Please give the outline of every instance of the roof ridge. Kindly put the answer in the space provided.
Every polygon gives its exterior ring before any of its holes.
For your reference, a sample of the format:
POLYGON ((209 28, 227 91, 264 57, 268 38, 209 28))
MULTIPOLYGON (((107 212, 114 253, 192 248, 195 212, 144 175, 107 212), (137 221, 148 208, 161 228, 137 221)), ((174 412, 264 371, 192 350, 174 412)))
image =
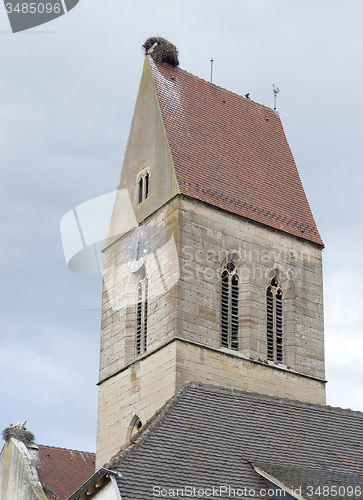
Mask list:
POLYGON ((276 110, 266 105, 253 100, 254 99, 247 98, 242 95, 210 82, 184 69, 179 66, 177 67, 173 66, 168 63, 164 62, 156 63, 149 54, 148 56, 150 60, 156 67, 161 66, 169 66, 188 75, 214 87, 221 90, 226 91, 226 92, 242 99, 246 102, 248 102, 252 104, 256 104, 265 108, 270 111, 271 111, 279 116, 279 112, 276 110))
POLYGON ((189 389, 195 382, 187 381, 161 408, 157 410, 153 416, 148 420, 145 426, 141 427, 137 433, 114 455, 108 463, 104 464, 103 468, 110 469, 115 468, 122 460, 126 456, 141 445, 149 436, 152 430, 159 426, 165 419, 179 400, 189 389))
POLYGON ((79 453, 83 453, 95 455, 97 453, 93 452, 79 450, 71 449, 49 445, 45 445, 36 443, 38 447, 55 449, 65 451, 69 451, 79 453))
POLYGON ((324 405, 320 403, 314 403, 307 401, 302 401, 294 399, 279 397, 281 396, 274 396, 266 394, 262 394, 257 392, 239 389, 232 388, 228 388, 221 386, 217 386, 210 384, 206 384, 199 382, 193 382, 189 385, 199 386, 203 388, 210 389, 218 390, 222 392, 226 392, 242 394, 247 394, 245 395, 271 400, 276 400, 284 402, 291 403, 294 405, 311 407, 320 408, 323 410, 333 410, 341 412, 345 412, 349 414, 357 414, 363 416, 363 412, 358 410, 354 410, 347 408, 336 407, 329 405, 324 405))

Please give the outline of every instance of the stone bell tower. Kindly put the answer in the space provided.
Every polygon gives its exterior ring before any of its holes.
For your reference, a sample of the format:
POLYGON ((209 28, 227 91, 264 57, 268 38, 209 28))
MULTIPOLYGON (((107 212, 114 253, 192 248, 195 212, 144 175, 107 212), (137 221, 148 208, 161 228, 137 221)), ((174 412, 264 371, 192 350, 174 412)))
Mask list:
POLYGON ((105 247, 98 418, 97 465, 102 466, 187 380, 325 404, 322 268, 321 251, 323 247, 277 112, 198 78, 179 68, 175 48, 163 39, 153 38, 145 43, 146 56, 107 242, 105 247))

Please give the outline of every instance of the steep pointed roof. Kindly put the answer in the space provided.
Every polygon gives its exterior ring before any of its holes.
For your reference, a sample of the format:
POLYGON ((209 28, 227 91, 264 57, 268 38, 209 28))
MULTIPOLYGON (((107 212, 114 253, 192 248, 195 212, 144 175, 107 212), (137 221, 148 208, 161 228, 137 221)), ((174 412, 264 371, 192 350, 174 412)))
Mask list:
POLYGON ((278 113, 271 109, 202 80, 179 68, 165 63, 156 63, 150 59, 157 97, 172 157, 179 188, 181 193, 257 222, 313 242, 319 245, 323 245, 304 191, 292 154, 288 145, 278 113))

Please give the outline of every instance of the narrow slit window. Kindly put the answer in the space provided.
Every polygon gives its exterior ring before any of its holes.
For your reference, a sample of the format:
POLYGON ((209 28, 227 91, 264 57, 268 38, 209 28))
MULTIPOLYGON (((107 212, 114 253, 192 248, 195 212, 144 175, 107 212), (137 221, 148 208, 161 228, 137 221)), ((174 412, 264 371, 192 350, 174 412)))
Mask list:
POLYGON ((148 283, 147 278, 145 278, 138 283, 137 290, 136 318, 136 336, 135 340, 136 348, 136 357, 143 353, 147 351, 147 339, 148 317, 148 283))
POLYGON ((267 320, 267 359, 273 361, 284 362, 284 350, 283 327, 283 292, 276 277, 272 279, 270 284, 267 289, 266 294, 267 320))
POLYGON ((278 290, 276 296, 276 313, 275 311, 276 319, 276 360, 282 362, 283 360, 283 307, 282 294, 281 290, 278 290))
POLYGON ((149 176, 148 172, 145 176, 145 200, 148 196, 149 192, 149 176))
POLYGON ((239 340, 238 334, 239 324, 239 316, 238 312, 239 306, 239 279, 236 268, 233 263, 229 262, 224 268, 221 275, 221 345, 234 350, 238 350, 239 340))
POLYGON ((144 312, 143 310, 144 316, 144 331, 143 340, 144 348, 144 352, 146 352, 147 348, 147 330, 148 324, 147 326, 148 306, 148 282, 147 278, 145 278, 144 283, 144 312))
POLYGON ((137 356, 141 354, 141 348, 142 326, 142 286, 140 282, 137 288, 137 299, 136 320, 136 352, 137 356))
POLYGON ((143 177, 140 177, 139 182, 139 190, 138 203, 140 204, 143 200, 143 177))
POLYGON ((222 273, 221 282, 221 339, 221 343, 223 347, 228 347, 229 327, 229 282, 228 273, 226 270, 222 273))
POLYGON ((267 291, 266 297, 267 303, 267 357, 270 361, 274 359, 274 330, 273 326, 274 322, 274 305, 273 294, 270 286, 267 291))

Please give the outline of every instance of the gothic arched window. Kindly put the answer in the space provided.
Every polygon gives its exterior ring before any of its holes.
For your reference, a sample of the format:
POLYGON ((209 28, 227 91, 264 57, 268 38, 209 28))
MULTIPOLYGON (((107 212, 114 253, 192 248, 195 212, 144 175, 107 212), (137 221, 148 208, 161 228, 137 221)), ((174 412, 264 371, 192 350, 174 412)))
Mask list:
POLYGON ((271 281, 266 292, 267 316, 267 359, 269 360, 283 362, 284 347, 283 342, 283 292, 278 280, 275 276, 271 281))
POLYGON ((143 353, 147 351, 147 326, 148 304, 148 282, 147 278, 142 279, 144 280, 138 282, 137 289, 136 319, 136 355, 138 356, 143 353))
POLYGON ((150 189, 150 175, 149 171, 144 169, 144 170, 139 173, 137 177, 137 204, 141 204, 144 200, 148 198, 150 189))
POLYGON ((234 350, 238 350, 238 323, 239 325, 238 314, 239 288, 239 279, 235 265, 231 261, 224 266, 221 276, 221 345, 234 350))
POLYGON ((139 432, 142 427, 142 423, 140 419, 137 415, 134 415, 129 425, 127 433, 127 439, 129 440, 138 432, 139 432))

